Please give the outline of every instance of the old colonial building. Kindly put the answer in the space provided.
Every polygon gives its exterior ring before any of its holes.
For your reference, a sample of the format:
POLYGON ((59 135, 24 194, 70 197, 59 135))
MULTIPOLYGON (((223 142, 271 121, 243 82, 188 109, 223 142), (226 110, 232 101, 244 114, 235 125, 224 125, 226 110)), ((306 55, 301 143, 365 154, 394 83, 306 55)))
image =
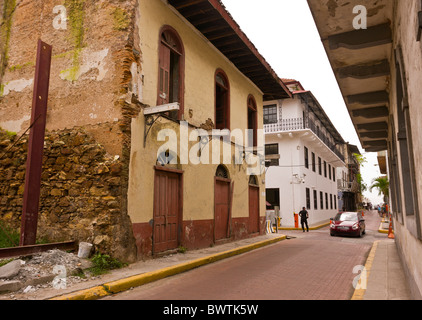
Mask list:
POLYGON ((355 155, 360 155, 360 152, 357 146, 346 143, 342 148, 345 160, 345 166, 337 168, 338 197, 339 209, 346 211, 356 211, 362 201, 362 196, 360 187, 359 183, 360 165, 355 155))
POLYGON ((132 121, 131 159, 128 196, 129 210, 138 249, 141 253, 156 252, 176 248, 180 245, 190 248, 204 247, 230 239, 237 239, 264 232, 265 211, 264 182, 261 168, 263 162, 253 150, 257 151, 259 136, 258 131, 262 131, 263 101, 277 97, 285 97, 290 94, 229 15, 219 1, 169 1, 169 5, 162 1, 140 1, 140 39, 142 56, 144 61, 142 74, 143 80, 141 102, 144 106, 144 113, 152 106, 178 103, 179 110, 162 117, 154 123, 153 117, 145 117, 142 113, 132 121), (178 144, 162 148, 164 137, 159 134, 168 129, 169 139, 173 137, 178 144), (247 160, 251 157, 256 157, 257 174, 248 173, 247 160), (226 139, 213 135, 212 128, 230 132, 226 139), (200 153, 196 160, 192 158, 193 152, 200 153), (168 150, 170 156, 158 159, 168 150), (251 129, 253 135, 247 136, 246 129, 251 129), (239 156, 244 158, 240 164, 237 160, 239 156), (241 133, 241 137, 234 136, 235 132, 241 133), (251 147, 250 152, 241 147, 251 147))
POLYGON ((396 242, 415 298, 421 298, 422 286, 422 260, 421 189, 422 175, 420 157, 422 147, 421 138, 421 94, 420 85, 422 78, 422 48, 421 44, 422 26, 422 6, 421 1, 384 0, 375 2, 307 0, 309 4, 326 51, 362 145, 367 152, 378 152, 387 151, 387 164, 383 163, 384 156, 380 153, 382 172, 388 171, 390 183, 390 199, 396 242))
POLYGON ((3 1, 1 31, 1 67, 0 127, 4 130, 0 152, 5 151, 0 169, 1 219, 17 226, 21 215, 26 138, 18 139, 31 125, 30 111, 37 37, 53 46, 39 219, 39 234, 56 241, 71 239, 93 242, 98 250, 106 251, 125 261, 131 261, 181 247, 198 248, 264 233, 265 191, 263 175, 263 101, 287 98, 290 92, 234 21, 219 0, 188 1, 134 0, 101 2, 74 0, 33 2, 35 1, 3 1))
POLYGON ((264 117, 266 160, 267 167, 266 176, 266 191, 267 201, 271 204, 270 209, 278 206, 280 210, 281 223, 283 227, 295 227, 294 214, 298 214, 305 206, 309 213, 309 222, 312 226, 329 222, 330 218, 334 217, 338 210, 337 168, 345 167, 344 156, 342 152, 345 142, 334 126, 313 94, 309 91, 304 90, 299 81, 285 79, 284 82, 292 92, 292 98, 264 102, 264 117))

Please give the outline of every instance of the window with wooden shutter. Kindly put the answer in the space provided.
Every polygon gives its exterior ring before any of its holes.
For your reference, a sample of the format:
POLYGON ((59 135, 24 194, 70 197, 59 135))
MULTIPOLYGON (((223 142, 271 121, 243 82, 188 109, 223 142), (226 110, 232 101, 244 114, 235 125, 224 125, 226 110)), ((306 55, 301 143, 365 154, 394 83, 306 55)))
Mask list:
POLYGON ((230 119, 229 90, 229 83, 227 77, 223 71, 219 69, 215 76, 215 124, 216 128, 221 130, 226 129, 230 129, 230 119))
POLYGON ((157 105, 160 105, 178 102, 180 106, 179 111, 169 112, 168 116, 180 120, 183 113, 183 89, 184 81, 183 77, 184 73, 184 50, 179 36, 173 28, 169 26, 162 27, 160 38, 159 51, 159 61, 158 90, 157 105))
POLYGON ((170 102, 169 91, 169 85, 170 63, 170 49, 166 45, 162 44, 160 47, 160 57, 159 84, 159 88, 158 105, 168 104, 170 102))
POLYGON ((249 96, 248 99, 248 104, 247 108, 248 112, 248 127, 249 131, 248 136, 248 143, 249 147, 256 147, 257 145, 257 108, 255 100, 253 96, 249 96))

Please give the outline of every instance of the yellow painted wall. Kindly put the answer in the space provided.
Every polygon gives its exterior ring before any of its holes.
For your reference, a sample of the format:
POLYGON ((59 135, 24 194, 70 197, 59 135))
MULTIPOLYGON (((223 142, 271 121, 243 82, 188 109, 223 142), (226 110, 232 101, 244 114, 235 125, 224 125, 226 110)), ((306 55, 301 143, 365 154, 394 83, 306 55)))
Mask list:
MULTIPOLYGON (((157 97, 159 31, 163 25, 170 25, 177 31, 182 40, 185 51, 185 90, 184 117, 191 125, 198 126, 209 118, 214 121, 214 93, 215 87, 214 78, 216 70, 220 68, 224 70, 228 77, 230 84, 231 129, 245 130, 247 126, 247 98, 251 93, 256 100, 258 109, 258 126, 262 129, 262 93, 220 53, 209 44, 194 28, 189 25, 162 1, 158 0, 140 1, 140 23, 139 27, 142 53, 142 67, 144 79, 142 102, 150 106, 155 106, 157 97), (189 116, 189 109, 192 109, 193 117, 189 116)), ((156 164, 157 150, 164 142, 157 141, 157 133, 164 128, 172 128, 179 135, 179 124, 161 118, 152 128, 147 138, 146 148, 143 147, 144 127, 144 117, 142 113, 132 123, 132 134, 131 157, 128 202, 128 211, 133 223, 149 222, 153 216, 154 165, 156 164)), ((200 165, 184 164, 178 167, 184 171, 183 177, 184 183, 183 220, 201 220, 214 218, 214 178, 217 164, 200 165)), ((246 173, 247 164, 235 165, 233 160, 227 167, 234 182, 233 217, 245 217, 249 216, 248 207, 248 185, 249 177, 246 173)), ((263 176, 258 178, 260 183, 260 215, 265 216, 265 203, 263 176)), ((190 142, 189 149, 193 146, 197 142, 190 142)), ((234 146, 231 152, 234 156, 234 146)))

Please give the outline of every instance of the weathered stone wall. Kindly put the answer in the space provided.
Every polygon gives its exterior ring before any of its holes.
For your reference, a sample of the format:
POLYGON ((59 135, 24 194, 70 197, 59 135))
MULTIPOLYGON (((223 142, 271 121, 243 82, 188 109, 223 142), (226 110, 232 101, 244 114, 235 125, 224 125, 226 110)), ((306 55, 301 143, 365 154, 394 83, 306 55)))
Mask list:
MULTIPOLYGON (((31 105, 37 42, 38 38, 53 46, 46 127, 50 133, 46 136, 40 215, 39 235, 46 235, 52 240, 72 239, 93 241, 98 248, 126 261, 134 260, 131 223, 127 211, 127 195, 130 155, 131 119, 139 114, 141 105, 138 101, 141 94, 141 55, 137 25, 139 13, 137 0, 113 0, 107 1, 85 0, 2 0, 0 4, 0 127, 20 135, 30 126, 31 105), (113 160, 116 155, 119 159, 113 160)), ((0 219, 6 219, 18 227, 22 206, 23 180, 25 172, 26 148, 26 138, 13 147, 0 161, 0 219)), ((0 152, 10 144, 11 137, 2 133, 0 152)))
MULTIPOLYGON (((44 146, 43 168, 42 177, 38 229, 38 237, 54 241, 76 240, 92 242, 97 250, 110 254, 124 261, 134 261, 136 257, 136 251, 130 222, 122 207, 125 197, 123 192, 124 176, 123 166, 119 156, 114 156, 107 154, 104 148, 82 128, 73 129, 47 133, 44 146)), ((18 141, 18 137, 0 130, 0 219, 16 228, 20 227, 25 179, 28 136, 26 135, 18 141)))

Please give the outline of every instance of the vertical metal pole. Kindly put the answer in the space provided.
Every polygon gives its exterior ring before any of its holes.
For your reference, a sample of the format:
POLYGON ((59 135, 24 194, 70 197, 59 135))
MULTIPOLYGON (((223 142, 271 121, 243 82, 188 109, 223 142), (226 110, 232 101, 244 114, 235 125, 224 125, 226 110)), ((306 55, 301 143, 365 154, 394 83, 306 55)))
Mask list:
POLYGON ((43 151, 45 134, 46 118, 48 95, 50 72, 52 47, 38 39, 36 67, 34 82, 31 121, 31 128, 29 137, 25 181, 25 186, 23 198, 23 209, 21 221, 21 225, 20 246, 35 244, 36 239, 38 216, 42 166, 43 151))

